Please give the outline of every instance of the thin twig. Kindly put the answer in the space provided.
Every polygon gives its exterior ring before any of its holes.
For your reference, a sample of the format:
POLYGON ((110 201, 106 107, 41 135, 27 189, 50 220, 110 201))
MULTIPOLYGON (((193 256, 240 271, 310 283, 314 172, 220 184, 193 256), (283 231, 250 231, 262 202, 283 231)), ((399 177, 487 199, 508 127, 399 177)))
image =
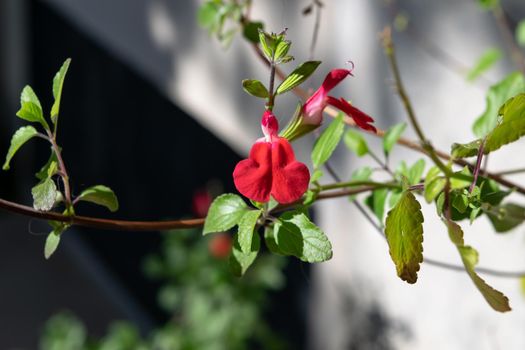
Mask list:
POLYGON ((499 176, 516 174, 525 173, 525 168, 519 168, 517 169, 513 169, 496 172, 493 174, 499 176))
POLYGON ((484 149, 486 138, 484 138, 481 143, 478 151, 476 165, 474 169, 473 176, 473 180, 469 188, 469 193, 472 193, 476 185, 478 176, 480 171, 482 161, 483 157, 484 149))
POLYGON ((499 3, 497 3, 492 10, 492 12, 506 43, 510 50, 510 55, 516 66, 524 75, 525 73, 525 57, 523 53, 517 44, 514 35, 507 17, 503 9, 499 3))

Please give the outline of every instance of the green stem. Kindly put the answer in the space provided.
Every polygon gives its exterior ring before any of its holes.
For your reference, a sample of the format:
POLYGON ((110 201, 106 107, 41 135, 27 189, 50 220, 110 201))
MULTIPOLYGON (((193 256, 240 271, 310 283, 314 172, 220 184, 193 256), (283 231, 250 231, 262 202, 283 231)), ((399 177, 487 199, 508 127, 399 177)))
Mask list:
POLYGON ((384 183, 371 181, 351 181, 347 182, 340 182, 332 184, 324 185, 320 186, 320 190, 323 191, 335 189, 364 186, 369 186, 377 188, 383 188, 402 189, 401 185, 393 182, 388 183, 384 183))

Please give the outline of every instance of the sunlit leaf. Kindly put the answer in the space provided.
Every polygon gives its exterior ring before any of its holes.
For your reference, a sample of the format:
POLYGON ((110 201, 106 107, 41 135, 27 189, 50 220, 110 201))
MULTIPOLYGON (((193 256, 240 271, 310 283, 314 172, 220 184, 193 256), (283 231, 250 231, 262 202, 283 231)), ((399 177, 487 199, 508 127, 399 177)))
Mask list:
POLYGON ((482 56, 478 59, 474 67, 468 72, 467 77, 467 81, 473 81, 492 67, 495 63, 501 59, 502 55, 501 51, 494 48, 492 48, 485 51, 482 56))
POLYGON ((367 143, 365 139, 361 133, 353 129, 349 129, 345 134, 344 138, 344 142, 348 149, 354 152, 359 157, 366 155, 369 151, 367 143))
POLYGON ((262 212, 259 210, 251 210, 244 213, 240 220, 238 224, 238 239, 241 250, 245 254, 249 253, 252 245, 252 237, 258 233, 254 231, 255 229, 257 221, 260 216, 262 212))
POLYGON ((277 95, 282 94, 293 89, 302 83, 315 72, 316 68, 320 65, 321 61, 308 61, 301 64, 284 79, 281 84, 277 87, 276 92, 277 95))
POLYGON ((341 113, 336 119, 332 121, 330 125, 323 131, 319 138, 315 142, 311 157, 314 168, 318 168, 327 161, 335 150, 340 141, 344 131, 343 117, 341 113))
POLYGON ((242 217, 249 209, 243 199, 237 195, 233 194, 223 194, 215 199, 211 205, 206 218, 203 233, 204 234, 215 232, 223 232, 237 225, 242 217))
POLYGON ((395 125, 388 129, 383 138, 383 148, 385 155, 388 155, 391 151, 393 147, 401 136, 406 128, 406 123, 400 123, 395 125))
POLYGON ((257 257, 260 247, 260 239, 259 235, 254 235, 252 239, 251 246, 248 252, 245 253, 240 247, 237 234, 235 234, 233 241, 233 245, 229 261, 230 268, 233 274, 237 276, 242 276, 253 263, 257 257))
POLYGON ((33 203, 33 207, 37 210, 44 211, 48 211, 52 209, 57 199, 58 193, 55 182, 52 179, 48 178, 32 188, 33 203))
POLYGON ((242 84, 244 91, 253 96, 261 98, 267 98, 269 95, 269 93, 265 86, 260 81, 251 79, 247 79, 242 81, 242 84))
POLYGON ((93 203, 104 206, 113 212, 117 211, 119 206, 117 197, 114 193, 109 187, 102 185, 97 185, 86 189, 78 196, 78 201, 85 201, 93 203))
POLYGON ((53 80, 53 90, 54 102, 51 109, 51 119, 54 125, 57 123, 60 107, 62 91, 65 77, 72 59, 68 58, 63 64, 59 71, 56 74, 53 80))
POLYGON ((15 114, 20 118, 30 122, 38 122, 47 130, 50 128, 44 118, 42 108, 40 102, 38 98, 31 87, 27 85, 24 88, 21 94, 21 109, 15 114))
POLYGON ((10 146, 8 152, 6 156, 5 162, 2 168, 4 170, 10 170, 10 162, 12 158, 16 153, 25 143, 38 134, 37 130, 31 126, 25 126, 18 129, 13 135, 10 146))

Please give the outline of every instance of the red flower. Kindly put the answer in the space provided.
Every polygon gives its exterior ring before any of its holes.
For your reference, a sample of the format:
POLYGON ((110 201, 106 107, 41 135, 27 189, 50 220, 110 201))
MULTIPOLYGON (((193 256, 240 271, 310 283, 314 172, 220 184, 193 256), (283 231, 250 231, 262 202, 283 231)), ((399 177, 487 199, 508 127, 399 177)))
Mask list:
POLYGON ((249 158, 241 161, 237 165, 233 173, 234 182, 238 191, 248 198, 258 202, 268 202, 271 195, 278 202, 284 204, 295 202, 305 193, 308 187, 310 176, 308 169, 304 164, 296 161, 293 150, 288 140, 277 135, 278 127, 278 121, 270 111, 265 111, 262 118, 261 126, 265 137, 256 141, 250 151, 249 158))
POLYGON ((228 257, 230 253, 232 246, 231 239, 229 235, 223 233, 221 234, 214 235, 210 241, 208 246, 210 254, 214 257, 218 259, 224 259, 228 257))
POLYGON ((311 125, 320 125, 323 111, 327 105, 331 105, 342 111, 352 118, 359 127, 366 130, 370 130, 376 132, 376 128, 371 124, 374 120, 365 113, 353 106, 344 99, 343 98, 337 99, 327 94, 345 78, 349 75, 352 75, 351 70, 343 69, 335 69, 330 71, 319 89, 308 99, 303 107, 303 123, 311 125))

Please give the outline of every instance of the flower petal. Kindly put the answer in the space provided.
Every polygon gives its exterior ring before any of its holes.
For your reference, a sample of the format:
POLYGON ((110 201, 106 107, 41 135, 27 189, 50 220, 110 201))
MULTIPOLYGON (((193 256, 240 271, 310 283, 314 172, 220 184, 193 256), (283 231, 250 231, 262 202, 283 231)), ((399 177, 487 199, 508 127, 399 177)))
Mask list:
POLYGON ((345 113, 352 118, 359 127, 365 130, 369 130, 377 133, 377 129, 372 125, 368 123, 372 123, 375 120, 362 111, 352 105, 342 98, 339 100, 331 96, 327 96, 327 103, 339 109, 345 113))
POLYGON ((269 201, 272 187, 272 147, 271 143, 265 142, 256 142, 252 147, 250 153, 249 158, 241 161, 237 164, 233 172, 234 184, 239 192, 246 197, 259 202, 265 202, 269 201))
POLYGON ((303 163, 296 161, 293 150, 289 142, 284 138, 280 138, 272 143, 272 166, 273 180, 271 194, 278 203, 285 204, 294 202, 301 198, 308 188, 310 177, 309 170, 303 163))

